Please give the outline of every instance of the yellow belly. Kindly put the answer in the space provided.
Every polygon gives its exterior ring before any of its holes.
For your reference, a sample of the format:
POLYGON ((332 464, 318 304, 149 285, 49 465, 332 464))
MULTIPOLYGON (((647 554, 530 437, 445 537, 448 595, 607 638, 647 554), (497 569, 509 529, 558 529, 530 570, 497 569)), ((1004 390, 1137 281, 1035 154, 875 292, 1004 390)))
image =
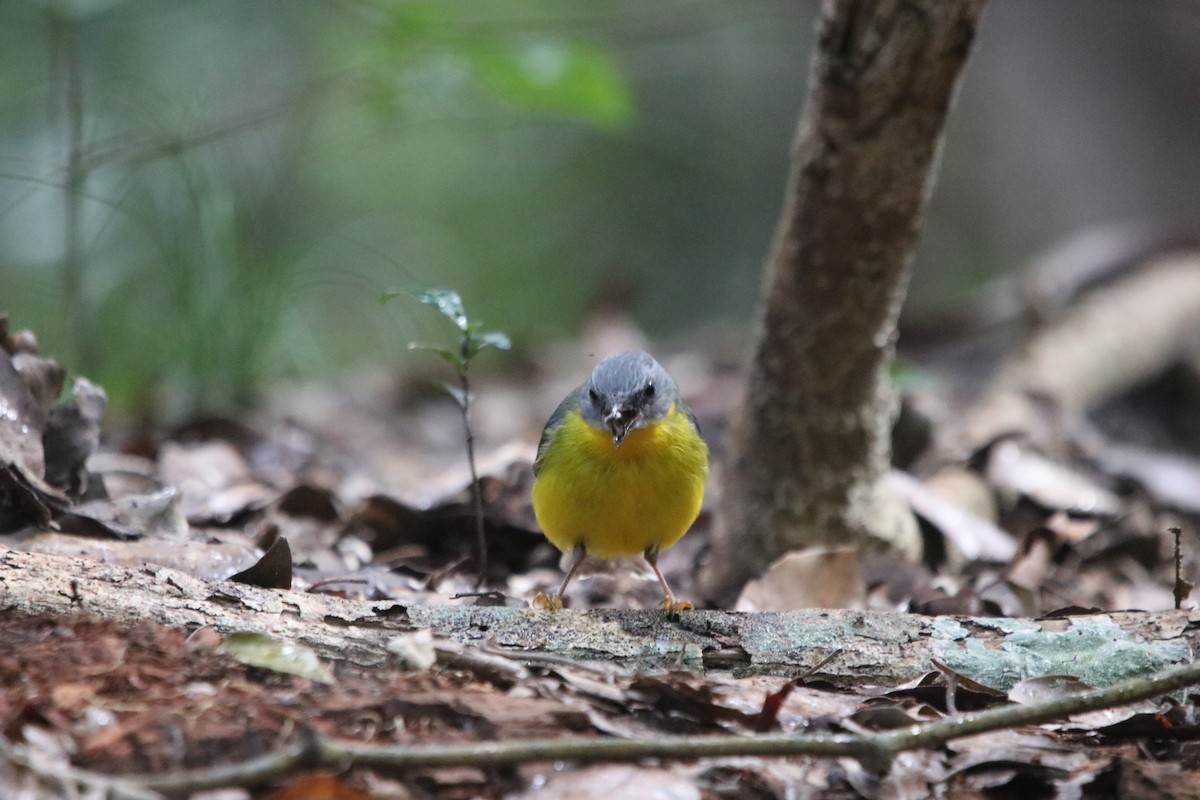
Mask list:
POLYGON ((589 427, 577 410, 568 413, 554 434, 541 463, 532 491, 533 508, 544 534, 558 549, 569 552, 582 543, 589 555, 608 557, 640 555, 652 546, 667 549, 685 534, 700 512, 708 461, 708 449, 685 414, 673 410, 662 422, 630 432, 619 449, 614 447, 610 433, 589 427))

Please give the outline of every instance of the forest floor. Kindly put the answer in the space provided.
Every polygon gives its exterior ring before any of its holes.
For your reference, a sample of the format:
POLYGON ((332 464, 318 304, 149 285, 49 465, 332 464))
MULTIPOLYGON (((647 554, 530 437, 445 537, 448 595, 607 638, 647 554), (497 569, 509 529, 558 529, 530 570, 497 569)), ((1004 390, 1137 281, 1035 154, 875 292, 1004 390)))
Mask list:
MULTIPOLYGON (((336 386, 281 386, 254 416, 196 418, 170 431, 101 425, 102 403, 93 387, 77 384, 74 404, 51 413, 53 375, 17 336, 5 332, 0 385, 0 498, 0 559, 16 551, 43 557, 66 610, 34 614, 15 601, 15 555, 0 568, 6 610, 0 617, 0 788, 10 798, 157 796, 101 777, 174 773, 278 754, 306 730, 340 741, 424 747, 571 737, 650 739, 702 734, 749 738, 771 733, 856 733, 898 729, 962 713, 1083 691, 1094 670, 1026 661, 993 686, 933 659, 888 684, 852 679, 858 666, 839 657, 838 642, 790 653, 791 666, 763 670, 688 659, 603 659, 479 637, 474 654, 455 661, 449 637, 434 629, 397 635, 388 660, 316 656, 297 643, 234 636, 220 624, 173 625, 149 611, 131 621, 92 602, 81 562, 119 567, 132 598, 136 574, 187 575, 173 583, 199 611, 232 577, 285 598, 309 595, 404 607, 526 608, 535 592, 555 589, 563 573, 559 555, 538 532, 529 501, 534 450, 544 418, 605 352, 646 345, 639 331, 616 319, 595 325, 584 346, 559 348, 503 375, 479 373, 473 412, 489 557, 485 583, 477 588, 474 520, 460 419, 453 401, 429 388, 439 365, 402 380, 378 370, 348 376, 336 386), (44 454, 29 443, 29 430, 48 432, 44 454)), ((1034 397, 1018 423, 965 434, 961 422, 984 402, 986 375, 1015 348, 1009 334, 932 339, 917 334, 902 352, 905 409, 896 430, 894 484, 921 520, 926 556, 920 565, 842 548, 790 555, 745 589, 733 609, 750 614, 822 607, 962 620, 1109 617, 1114 610, 1168 611, 1177 640, 1196 627, 1188 580, 1196 578, 1200 537, 1200 357, 1177 359, 1085 409, 1034 397)), ((1197 695, 1184 695, 960 739, 903 754, 884 765, 827 757, 529 761, 515 765, 294 770, 254 786, 192 793, 208 798, 448 798, 1139 797, 1199 797, 1197 695)), ((715 458, 704 510, 691 532, 659 562, 677 594, 705 607, 695 582, 720 497, 721 434, 740 391, 740 348, 699 334, 687 351, 655 348, 691 403, 715 458)), ((568 594, 567 620, 594 620, 582 608, 644 609, 653 618, 661 594, 643 563, 592 563, 568 594)), ((1191 662, 1190 643, 1167 661, 1191 662)))

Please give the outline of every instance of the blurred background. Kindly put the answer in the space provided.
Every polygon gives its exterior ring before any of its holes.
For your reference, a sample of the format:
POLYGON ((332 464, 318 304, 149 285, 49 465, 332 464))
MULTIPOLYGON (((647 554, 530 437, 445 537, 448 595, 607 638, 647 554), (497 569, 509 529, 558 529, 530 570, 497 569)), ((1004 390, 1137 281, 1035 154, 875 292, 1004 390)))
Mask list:
MULTIPOLYGON (((599 304, 623 302, 649 336, 679 344, 704 326, 719 324, 748 335, 764 259, 780 205, 818 7, 814 0, 430 0, 6 0, 0 6, 0 310, 38 333, 44 351, 105 385, 119 409, 152 415, 250 404, 265 385, 282 378, 327 378, 365 363, 405 366, 408 341, 446 335, 442 322, 415 304, 377 302, 386 289, 431 284, 458 289, 474 317, 513 336, 518 358, 536 345, 576 335, 599 304)), ((953 306, 974 289, 1088 226, 1128 220, 1190 226, 1200 214, 1200 6, 1186 0, 1000 0, 990 5, 953 115, 907 313, 911 317, 953 306)))

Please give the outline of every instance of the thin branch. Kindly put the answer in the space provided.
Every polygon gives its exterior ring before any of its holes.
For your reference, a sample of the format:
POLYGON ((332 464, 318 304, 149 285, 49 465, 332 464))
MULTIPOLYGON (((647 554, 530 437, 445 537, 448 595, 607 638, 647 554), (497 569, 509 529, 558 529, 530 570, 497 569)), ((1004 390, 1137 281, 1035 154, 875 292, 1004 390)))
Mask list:
POLYGON ((1178 527, 1170 527, 1169 531, 1173 535, 1174 547, 1174 569, 1175 577, 1173 586, 1174 604, 1175 609, 1180 610, 1195 586, 1183 578, 1183 560, 1181 538, 1182 530, 1178 527))
POLYGON ((174 796, 224 787, 256 785, 306 769, 322 767, 381 767, 389 770, 504 766, 543 761, 638 761, 651 758, 687 760, 718 757, 853 757, 873 768, 884 768, 901 752, 943 745, 955 739, 1019 726, 1044 723, 1077 714, 1151 699, 1200 683, 1200 661, 1153 678, 1136 678, 1108 687, 1028 705, 1011 705, 969 714, 949 716, 937 721, 892 731, 864 734, 777 734, 748 737, 710 735, 636 739, 567 738, 446 745, 414 746, 410 744, 382 746, 351 743, 328 739, 310 730, 280 751, 236 764, 158 775, 125 777, 129 785, 174 796))
POLYGON ((474 588, 479 589, 485 585, 488 563, 488 556, 484 520, 482 489, 479 481, 476 464, 473 433, 470 417, 470 409, 471 397, 468 376, 470 356, 467 352, 470 344, 470 333, 463 340, 463 358, 458 371, 462 395, 459 405, 461 414, 471 481, 473 506, 477 540, 476 545, 478 574, 474 588))
POLYGON ((26 774, 41 787, 53 792, 55 797, 102 797, 108 800, 160 800, 162 793, 127 781, 121 778, 74 768, 60 760, 41 753, 36 748, 12 743, 0 736, 0 762, 10 765, 14 774, 20 776, 26 774))
POLYGON ((51 28, 55 49, 59 52, 65 73, 63 105, 67 124, 67 160, 65 182, 63 186, 64 198, 62 285, 64 309, 75 350, 77 371, 88 372, 94 363, 90 310, 84 287, 84 255, 82 241, 83 203, 90 170, 84 162, 84 128, 85 120, 82 59, 77 23, 67 16, 51 13, 51 28))

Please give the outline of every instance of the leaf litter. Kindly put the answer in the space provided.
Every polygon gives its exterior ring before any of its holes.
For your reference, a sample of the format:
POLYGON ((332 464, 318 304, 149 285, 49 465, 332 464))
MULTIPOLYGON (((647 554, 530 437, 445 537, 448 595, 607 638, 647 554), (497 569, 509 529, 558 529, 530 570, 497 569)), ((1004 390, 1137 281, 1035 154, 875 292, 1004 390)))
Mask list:
MULTIPOLYGON (((462 603, 519 605, 560 578, 559 554, 538 534, 528 499, 534 443, 545 415, 586 357, 577 353, 557 375, 477 376, 473 402, 489 564, 488 591, 474 592, 472 495, 453 398, 424 390, 425 379, 398 382, 374 372, 350 376, 338 387, 288 387, 257 417, 200 419, 153 437, 100 440, 103 390, 77 378, 71 399, 56 405, 66 376, 26 332, 11 333, 0 324, 0 522, 6 547, 129 565, 168 565, 202 578, 413 604, 462 603)), ((306 656, 265 634, 240 655, 237 640, 203 628, 191 634, 146 622, 129 628, 87 615, 32 616, 6 612, 0 620, 0 725, 5 739, 77 767, 115 775, 202 766, 267 755, 303 725, 355 742, 430 744, 574 736, 621 737, 899 729, 944 716, 1082 689, 1078 675, 1034 674, 1004 692, 936 660, 909 686, 838 686, 812 676, 649 670, 436 641, 413 635, 396 637, 393 666, 370 669, 306 656)), ((1100 417, 1067 425, 1054 403, 1032 403, 1033 424, 975 444, 957 460, 938 454, 937 424, 892 479, 922 521, 927 557, 923 564, 839 551, 786 555, 743 602, 754 608, 836 605, 984 618, 1131 607, 1169 609, 1175 584, 1168 526, 1182 529, 1181 586, 1196 578, 1197 507, 1188 493, 1200 444, 1179 435, 1171 452, 1113 439, 1105 415, 1137 413, 1115 399, 1100 417)), ((390 775, 363 767, 342 775, 304 775, 243 797, 555 797, 642 796, 715 798, 987 796, 1194 797, 1200 698, 1188 695, 955 741, 941 748, 904 754, 882 773, 843 760, 730 758, 628 765, 538 764, 509 769, 453 768, 390 775)), ((570 597, 572 606, 655 607, 658 590, 640 564, 596 564, 570 597)), ((685 353, 702 430, 722 431, 732 396, 722 366, 685 353)), ((661 560, 669 581, 686 594, 704 552, 720 475, 716 475, 697 528, 661 560)), ((0 780, 30 786, 29 777, 1 758, 0 780)))

